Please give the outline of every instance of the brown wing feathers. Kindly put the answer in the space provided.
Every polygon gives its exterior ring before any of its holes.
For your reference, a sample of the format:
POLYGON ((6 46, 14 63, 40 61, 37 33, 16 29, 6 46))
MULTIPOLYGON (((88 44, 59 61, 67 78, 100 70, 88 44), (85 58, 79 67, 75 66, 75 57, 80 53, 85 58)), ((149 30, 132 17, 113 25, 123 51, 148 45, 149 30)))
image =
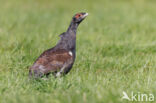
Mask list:
MULTIPOLYGON (((40 76, 42 76, 42 74, 48 74, 49 72, 53 72, 58 71, 66 64, 71 63, 73 62, 69 62, 73 60, 71 54, 70 56, 69 51, 65 50, 58 50, 51 52, 47 51, 42 54, 36 61, 32 67, 30 68, 30 72, 35 72, 34 73, 35 74, 36 72, 37 77, 40 76)), ((32 76, 33 73, 32 73, 31 73, 32 76)))

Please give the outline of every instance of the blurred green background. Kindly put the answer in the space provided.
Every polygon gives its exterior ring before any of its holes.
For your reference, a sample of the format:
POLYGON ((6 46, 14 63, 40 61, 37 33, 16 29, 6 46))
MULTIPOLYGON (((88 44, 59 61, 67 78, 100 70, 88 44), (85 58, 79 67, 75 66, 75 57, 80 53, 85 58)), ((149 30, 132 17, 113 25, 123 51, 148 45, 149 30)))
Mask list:
MULTIPOLYGON (((153 93, 156 97, 156 20, 156 0, 0 0, 0 103, 132 103, 132 101, 123 100, 121 99, 123 90, 130 95, 133 90, 136 93, 153 93), (89 16, 80 24, 77 34, 77 56, 76 61, 70 73, 64 77, 55 79, 52 76, 46 80, 32 81, 28 79, 28 69, 33 63, 36 58, 45 50, 54 46, 59 39, 58 35, 65 31, 68 27, 72 17, 76 12, 88 12, 89 16)), ((137 101, 133 101, 134 103, 138 103, 137 101)))

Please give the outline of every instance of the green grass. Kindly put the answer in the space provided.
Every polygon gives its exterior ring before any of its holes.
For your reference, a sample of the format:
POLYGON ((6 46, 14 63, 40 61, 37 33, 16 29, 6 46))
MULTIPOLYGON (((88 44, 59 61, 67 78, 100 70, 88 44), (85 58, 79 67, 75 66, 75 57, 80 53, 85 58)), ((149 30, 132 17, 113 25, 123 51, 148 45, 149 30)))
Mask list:
MULTIPOLYGON (((123 90, 129 94, 133 91, 137 93, 153 93, 156 99, 156 0, 71 0, 69 1, 57 0, 0 0, 0 103, 132 103, 129 101, 121 99, 123 90), (30 81, 28 78, 28 67, 32 65, 35 59, 45 50, 54 46, 59 39, 58 35, 65 31, 66 31, 71 19, 74 14, 83 11, 88 12, 89 16, 79 26, 77 34, 77 56, 75 64, 69 74, 64 77, 55 79, 51 76, 48 80, 30 81)), ((156 103, 156 101, 152 103, 156 103)))

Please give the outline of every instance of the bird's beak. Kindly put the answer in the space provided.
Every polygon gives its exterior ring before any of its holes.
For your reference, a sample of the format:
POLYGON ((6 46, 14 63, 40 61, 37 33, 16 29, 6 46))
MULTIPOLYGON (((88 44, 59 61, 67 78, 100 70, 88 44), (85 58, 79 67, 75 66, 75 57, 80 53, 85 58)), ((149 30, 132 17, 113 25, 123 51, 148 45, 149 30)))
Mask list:
POLYGON ((82 18, 84 18, 88 16, 88 13, 85 13, 82 18))

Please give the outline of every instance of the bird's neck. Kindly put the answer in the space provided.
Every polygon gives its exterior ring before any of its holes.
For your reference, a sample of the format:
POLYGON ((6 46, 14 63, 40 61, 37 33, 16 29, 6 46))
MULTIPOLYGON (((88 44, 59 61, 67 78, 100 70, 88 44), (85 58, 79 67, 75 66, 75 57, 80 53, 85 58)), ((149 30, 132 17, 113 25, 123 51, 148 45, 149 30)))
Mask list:
POLYGON ((64 49, 71 50, 71 51, 75 52, 76 46, 76 33, 78 25, 78 23, 71 22, 71 23, 65 34, 64 33, 61 37, 61 39, 58 44, 57 48, 58 48, 61 49, 59 48, 64 49))
POLYGON ((78 27, 78 23, 71 22, 69 26, 67 31, 66 32, 66 36, 67 40, 66 43, 67 49, 68 47, 73 51, 75 51, 76 47, 76 32, 78 27))
POLYGON ((69 26, 67 30, 67 33, 71 34, 71 33, 76 35, 76 32, 79 24, 72 21, 69 26))
POLYGON ((66 43, 68 44, 66 44, 67 46, 68 47, 69 47, 73 50, 75 51, 76 47, 76 35, 77 29, 79 24, 72 21, 69 26, 66 32, 66 36, 68 40, 66 43))

